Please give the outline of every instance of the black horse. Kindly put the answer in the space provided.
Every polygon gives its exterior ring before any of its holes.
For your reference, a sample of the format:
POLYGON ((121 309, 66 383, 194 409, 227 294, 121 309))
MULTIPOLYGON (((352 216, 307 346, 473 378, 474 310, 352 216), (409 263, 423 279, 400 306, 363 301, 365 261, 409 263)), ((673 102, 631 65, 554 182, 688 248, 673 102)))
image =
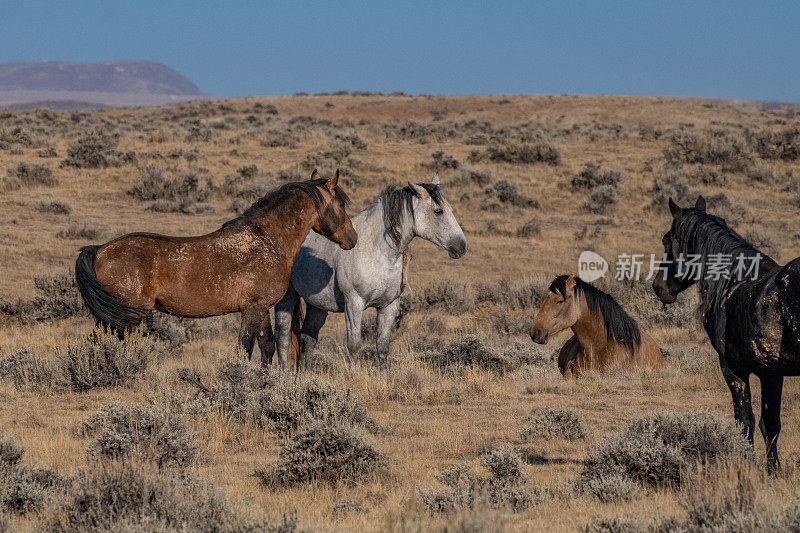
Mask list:
POLYGON ((665 255, 661 273, 654 278, 653 289, 663 303, 674 303, 678 294, 696 282, 699 286, 703 323, 712 344, 718 353, 722 372, 732 394, 735 418, 752 444, 755 420, 751 403, 749 380, 751 374, 758 375, 762 385, 762 408, 759 426, 765 442, 769 470, 779 467, 777 443, 781 427, 780 414, 783 378, 800 374, 800 257, 782 266, 756 249, 729 227, 722 218, 706 213, 706 201, 700 196, 693 208, 681 208, 669 198, 669 208, 673 217, 671 228, 663 237, 665 255), (693 256, 699 266, 699 275, 688 268, 685 259, 693 256), (721 260, 726 262, 732 260, 727 275, 719 275, 721 260))

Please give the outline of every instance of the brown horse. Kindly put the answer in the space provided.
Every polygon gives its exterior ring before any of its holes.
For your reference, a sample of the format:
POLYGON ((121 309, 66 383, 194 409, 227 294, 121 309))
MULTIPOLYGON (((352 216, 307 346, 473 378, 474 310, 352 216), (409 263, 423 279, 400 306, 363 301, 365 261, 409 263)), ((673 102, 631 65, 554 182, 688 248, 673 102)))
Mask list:
POLYGON ((558 355, 558 366, 564 376, 568 377, 589 369, 603 370, 617 363, 627 370, 645 367, 656 368, 661 367, 662 357, 660 349, 649 335, 641 331, 636 323, 611 296, 578 278, 570 275, 562 275, 553 280, 530 329, 530 336, 535 343, 546 344, 550 336, 571 327, 574 334, 561 348, 558 355))
POLYGON ((76 279, 82 297, 98 322, 120 333, 135 327, 154 310, 184 317, 206 317, 241 312, 240 344, 251 357, 256 335, 262 352, 271 353, 273 340, 268 311, 286 292, 294 259, 311 228, 346 250, 354 248, 358 237, 346 212, 347 196, 337 185, 339 172, 329 179, 323 180, 315 169, 310 180, 287 184, 258 200, 241 215, 210 234, 193 237, 174 237, 148 233, 126 234, 103 245, 83 247, 76 263, 76 279))

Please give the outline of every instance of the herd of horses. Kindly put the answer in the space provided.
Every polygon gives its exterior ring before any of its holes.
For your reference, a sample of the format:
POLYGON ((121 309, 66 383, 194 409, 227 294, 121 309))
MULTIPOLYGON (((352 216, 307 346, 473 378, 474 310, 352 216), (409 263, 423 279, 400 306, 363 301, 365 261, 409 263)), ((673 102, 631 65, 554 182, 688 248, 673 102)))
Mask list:
MULTIPOLYGON (((299 368, 313 369, 315 345, 328 313, 345 313, 349 365, 357 363, 362 343, 362 313, 367 308, 377 308, 377 350, 379 367, 386 369, 391 327, 396 319, 405 282, 406 249, 417 235, 446 250, 451 258, 460 258, 468 251, 467 241, 436 175, 431 183, 412 183, 384 188, 375 202, 351 219, 346 212, 348 197, 338 185, 339 171, 326 180, 315 169, 310 180, 286 184, 261 198, 239 216, 210 234, 194 237, 174 237, 148 233, 129 233, 102 245, 82 247, 74 272, 80 293, 98 323, 121 334, 136 327, 156 310, 179 316, 198 318, 241 312, 241 323, 237 347, 250 357, 257 340, 264 365, 271 364, 276 351, 282 368, 293 357, 299 368), (275 307, 275 333, 269 315, 275 307), (301 300, 305 302, 305 318, 301 312, 301 300)), ((762 380, 760 429, 764 438, 769 468, 777 468, 783 376, 800 374, 800 257, 782 267, 752 246, 718 217, 708 213, 702 196, 692 208, 682 208, 669 199, 672 224, 663 238, 665 271, 653 281, 653 291, 665 305, 675 302, 678 294, 698 282, 704 327, 718 355, 722 372, 732 394, 736 420, 752 444, 755 425, 748 378, 754 373, 762 380), (678 256, 699 255, 702 266, 713 253, 759 257, 761 267, 756 279, 699 276, 699 280, 676 267, 678 256)), ((626 369, 660 367, 663 355, 654 341, 610 295, 571 274, 555 277, 531 325, 530 338, 540 344, 569 327, 574 332, 558 352, 558 366, 565 377, 618 364, 626 369)))

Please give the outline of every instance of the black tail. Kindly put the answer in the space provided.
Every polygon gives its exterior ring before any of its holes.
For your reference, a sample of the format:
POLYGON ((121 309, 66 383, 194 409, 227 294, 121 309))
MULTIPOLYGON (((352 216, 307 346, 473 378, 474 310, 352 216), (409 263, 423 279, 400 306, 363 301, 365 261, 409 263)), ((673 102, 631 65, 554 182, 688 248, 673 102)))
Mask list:
POLYGON ((150 310, 125 305, 116 300, 97 279, 94 264, 99 245, 83 246, 76 261, 75 270, 76 282, 83 299, 98 323, 108 327, 117 332, 124 332, 135 328, 150 314, 150 310))

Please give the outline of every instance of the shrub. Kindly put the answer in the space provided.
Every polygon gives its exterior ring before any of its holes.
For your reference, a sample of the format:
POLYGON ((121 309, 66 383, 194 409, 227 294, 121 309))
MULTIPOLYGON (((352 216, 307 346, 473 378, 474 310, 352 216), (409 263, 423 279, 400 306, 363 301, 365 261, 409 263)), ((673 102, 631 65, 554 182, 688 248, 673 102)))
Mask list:
POLYGON ((721 130, 709 130, 702 132, 692 132, 678 129, 670 138, 670 147, 663 152, 668 162, 674 162, 712 164, 720 165, 723 170, 732 171, 742 171, 747 167, 751 159, 751 154, 743 139, 729 132, 721 130))
POLYGON ((609 207, 617 203, 618 199, 617 191, 615 187, 610 185, 601 185, 592 190, 588 197, 581 203, 581 207, 585 210, 595 214, 601 214, 606 213, 609 207))
POLYGON ((23 347, 0 360, 0 376, 13 382, 16 387, 21 389, 29 387, 38 388, 54 387, 59 388, 66 388, 65 378, 58 364, 51 358, 38 357, 29 347, 23 347))
POLYGON ((790 127, 779 131, 745 131, 745 137, 750 145, 756 152, 761 157, 765 159, 780 159, 788 161, 793 161, 800 158, 800 128, 794 127, 790 127))
POLYGON ((40 212, 45 213, 67 215, 72 212, 71 206, 66 202, 59 200, 41 200, 34 204, 34 209, 40 212))
POLYGON ((351 426, 317 421, 310 424, 283 446, 278 462, 265 470, 256 471, 255 475, 261 479, 264 484, 274 488, 289 487, 300 483, 314 481, 333 484, 361 482, 386 473, 388 466, 388 461, 385 455, 368 440, 362 431, 351 426))
POLYGON ((697 181, 706 185, 711 185, 722 186, 727 183, 727 179, 726 175, 716 170, 715 168, 701 164, 696 167, 689 177, 692 181, 697 181))
POLYGON ((256 369, 242 362, 225 361, 217 369, 217 385, 212 387, 203 386, 200 375, 188 369, 181 370, 180 377, 201 390, 206 405, 230 414, 243 421, 250 420, 283 436, 294 434, 304 426, 315 421, 371 427, 373 423, 368 417, 363 400, 348 388, 336 386, 316 376, 296 378, 274 368, 256 369))
POLYGON ((528 238, 537 236, 541 235, 541 223, 536 219, 530 219, 518 228, 516 235, 520 238, 528 238))
POLYGON ((179 414, 173 413, 163 407, 130 405, 114 402, 103 407, 96 413, 83 422, 79 432, 82 437, 95 437, 87 449, 89 455, 103 457, 118 457, 135 455, 146 460, 153 460, 158 466, 173 465, 185 466, 195 459, 198 447, 184 420, 179 414))
POLYGON ((481 187, 485 187, 492 183, 492 174, 490 170, 471 168, 465 168, 462 166, 457 172, 453 174, 452 183, 467 184, 471 183, 481 187))
POLYGON ((76 284, 72 272, 53 275, 38 275, 34 277, 34 297, 30 300, 24 300, 20 299, 15 302, 0 299, 0 313, 5 313, 26 323, 50 321, 57 318, 66 318, 86 314, 86 310, 76 284))
POLYGON ((341 167, 351 153, 353 149, 351 144, 339 142, 327 150, 308 153, 300 162, 300 167, 307 170, 341 167))
POLYGON ((520 207, 526 207, 539 208, 539 202, 520 193, 518 184, 512 180, 506 179, 500 179, 493 185, 492 189, 498 200, 503 203, 508 203, 520 207))
POLYGON ((93 240, 97 239, 102 235, 102 231, 97 228, 86 225, 79 225, 74 223, 69 226, 57 232, 55 236, 58 238, 72 240, 93 240))
POLYGON ((139 181, 127 192, 131 195, 140 200, 146 201, 151 200, 161 200, 173 202, 188 203, 202 202, 208 198, 212 188, 210 184, 201 185, 199 177, 194 172, 186 172, 182 176, 173 178, 166 176, 164 168, 156 166, 145 166, 140 171, 139 181))
POLYGON ((460 163, 452 155, 446 154, 442 151, 436 151, 431 154, 433 161, 420 164, 424 167, 438 171, 449 169, 457 169, 460 167, 460 163))
POLYGON ((634 420, 621 432, 608 438, 600 444, 591 448, 586 457, 581 475, 586 480, 604 476, 621 475, 640 482, 656 486, 680 483, 682 471, 698 462, 706 463, 728 458, 736 460, 752 457, 752 449, 737 427, 705 411, 693 411, 686 413, 659 411, 634 420))
POLYGON ((601 519, 587 526, 585 530, 586 533, 638 533, 643 530, 639 527, 630 519, 622 517, 611 517, 601 519))
POLYGON ((631 500, 640 494, 641 486, 637 483, 624 476, 616 475, 602 476, 591 478, 583 484, 581 488, 584 493, 596 498, 603 503, 611 503, 631 500))
POLYGON ((502 373, 512 371, 529 362, 528 353, 515 350, 501 350, 493 346, 488 345, 482 336, 474 333, 467 333, 460 336, 446 345, 435 345, 427 348, 419 356, 421 360, 435 367, 455 370, 468 367, 475 367, 502 373))
POLYGON ((459 314, 471 310, 474 305, 474 297, 470 287, 465 284, 461 284, 451 281, 446 281, 431 285, 424 288, 420 297, 421 302, 424 306, 431 307, 442 307, 448 312, 452 314, 459 314))
POLYGON ((554 166, 561 164, 561 155, 559 149, 543 141, 541 141, 531 144, 527 143, 523 144, 507 143, 488 147, 484 152, 474 151, 470 153, 470 162, 477 162, 484 159, 488 159, 493 162, 502 162, 514 164, 530 164, 541 162, 554 166))
POLYGON ((132 160, 132 154, 124 155, 116 149, 118 142, 118 137, 99 130, 91 132, 87 132, 69 146, 67 150, 67 158, 61 161, 61 166, 70 166, 78 168, 104 168, 121 165, 126 160, 132 160))
POLYGON ((544 407, 536 410, 527 421, 522 433, 522 438, 526 440, 541 438, 547 439, 556 438, 561 438, 569 440, 577 440, 585 438, 586 434, 585 423, 578 413, 570 409, 544 407))
POLYGON ((654 174, 651 192, 651 206, 658 209, 666 209, 668 201, 670 197, 679 205, 684 206, 694 205, 697 195, 695 192, 690 190, 685 170, 682 166, 673 166, 665 165, 662 169, 654 174))
POLYGON ((42 165, 24 162, 20 162, 15 165, 8 168, 7 175, 0 182, 0 190, 10 190, 17 189, 23 186, 32 186, 39 185, 52 187, 58 183, 53 175, 53 171, 46 165, 42 165))
POLYGON ((523 471, 523 464, 520 456, 512 447, 490 450, 480 458, 480 465, 485 473, 477 474, 469 464, 456 464, 440 472, 435 478, 447 488, 445 490, 431 488, 418 491, 419 498, 430 513, 451 513, 458 510, 473 509, 484 503, 494 509, 505 508, 515 512, 526 509, 532 504, 533 496, 525 486, 527 478, 523 471))
POLYGON ((266 134, 258 143, 263 147, 275 147, 296 148, 300 141, 299 137, 288 132, 277 130, 270 130, 266 134))
POLYGON ((157 354, 157 349, 153 341, 137 332, 128 333, 122 340, 116 334, 97 328, 86 337, 70 343, 56 354, 59 369, 63 374, 71 390, 84 391, 99 387, 126 385, 140 378, 157 354))
POLYGON ((570 184, 573 191, 582 190, 590 190, 600 186, 609 186, 616 187, 619 183, 621 179, 621 174, 619 171, 607 169, 604 172, 596 162, 587 162, 581 170, 576 174, 572 176, 570 184))
POLYGON ((48 529, 55 532, 80 531, 184 531, 254 531, 269 530, 267 524, 244 517, 236 513, 219 488, 209 481, 191 475, 155 468, 152 464, 133 461, 107 461, 96 462, 78 472, 70 496, 46 514, 45 521, 48 529))
POLYGON ((25 450, 15 439, 7 435, 0 435, 0 513, 7 511, 22 515, 32 511, 37 511, 43 508, 46 501, 50 499, 55 493, 67 484, 59 473, 47 467, 30 467, 21 462, 25 450))
POLYGON ((476 285, 474 301, 477 305, 486 304, 492 304, 505 307, 512 310, 534 308, 540 305, 543 297, 548 291, 550 279, 543 276, 532 276, 525 279, 510 282, 506 280, 491 284, 481 283, 476 285))
POLYGON ((769 164, 759 160, 757 160, 750 165, 746 170, 746 177, 752 181, 763 182, 773 181, 774 176, 773 169, 769 164))

